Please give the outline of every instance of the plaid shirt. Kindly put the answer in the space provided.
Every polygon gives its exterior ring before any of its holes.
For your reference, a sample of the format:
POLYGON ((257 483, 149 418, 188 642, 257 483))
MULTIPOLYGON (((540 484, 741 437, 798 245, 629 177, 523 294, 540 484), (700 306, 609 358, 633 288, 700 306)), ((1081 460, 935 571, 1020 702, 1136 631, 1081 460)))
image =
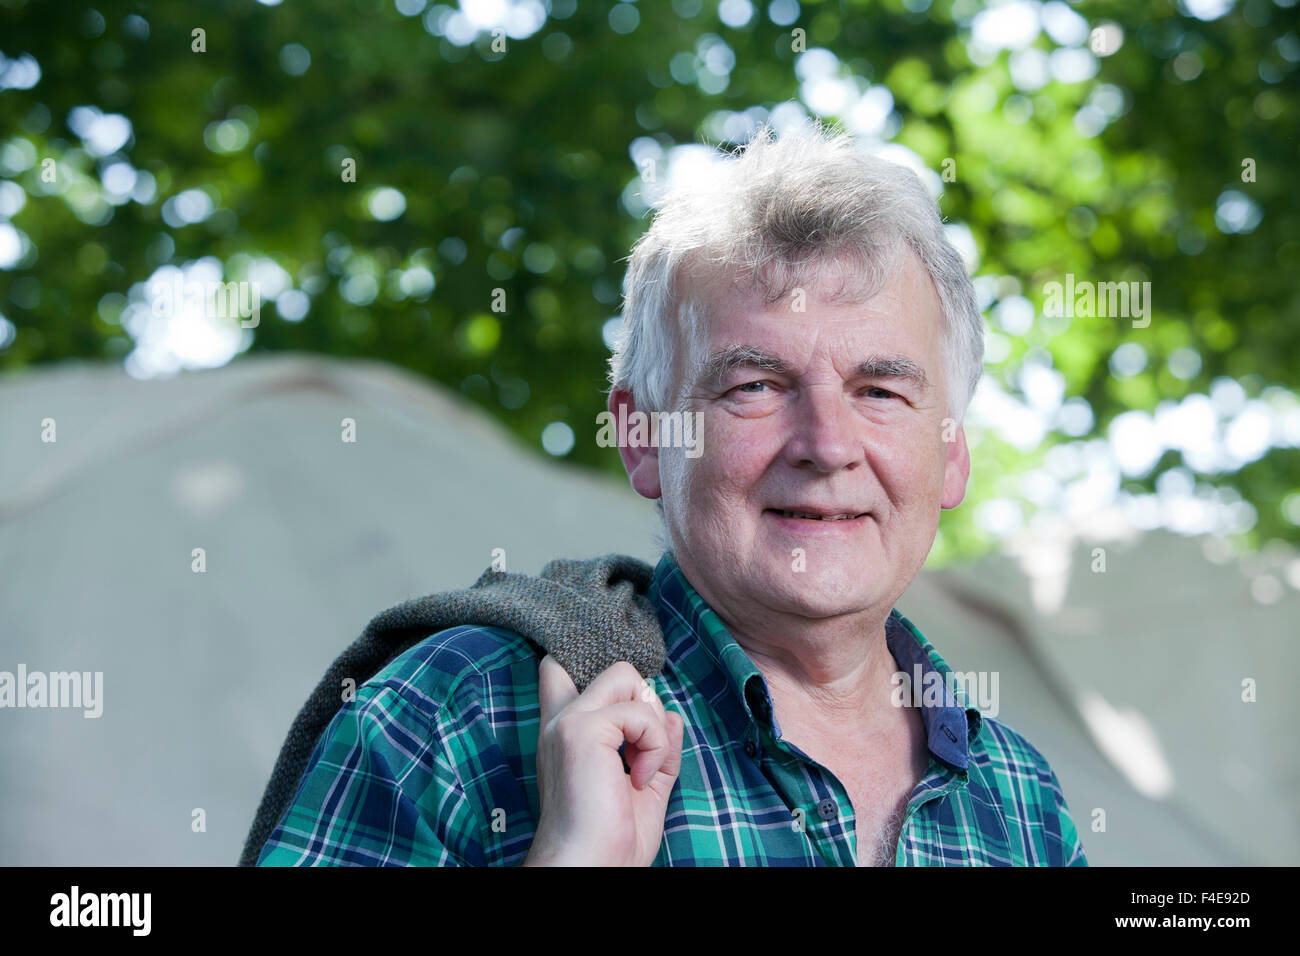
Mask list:
MULTIPOLYGON (((495 627, 459 626, 433 635, 402 654, 361 687, 322 734, 292 803, 262 850, 258 865, 519 865, 528 854, 540 813, 535 764, 539 724, 538 649, 518 634, 495 627)), ((769 865, 851 866, 857 863, 854 810, 846 789, 834 775, 782 736, 760 671, 666 553, 655 570, 650 593, 663 629, 668 661, 653 683, 667 709, 682 713, 685 723, 681 772, 669 801, 656 866, 769 865)), ((963 703, 960 687, 944 682, 944 704, 920 706, 932 759, 911 795, 894 856, 895 865, 1088 865, 1059 783, 1045 758, 1020 734, 963 703)), ((885 628, 888 646, 901 671, 910 676, 919 663, 927 686, 951 671, 935 649, 907 619, 893 611, 885 628)))

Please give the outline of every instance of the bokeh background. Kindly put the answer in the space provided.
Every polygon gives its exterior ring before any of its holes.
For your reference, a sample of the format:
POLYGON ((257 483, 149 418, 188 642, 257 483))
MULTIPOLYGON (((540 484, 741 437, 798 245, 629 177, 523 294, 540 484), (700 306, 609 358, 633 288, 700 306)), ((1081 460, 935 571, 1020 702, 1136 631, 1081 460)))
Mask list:
POLYGON ((1300 758, 1284 733, 1300 715, 1288 692, 1300 609, 1300 192, 1295 188, 1300 20, 1294 0, 1104 2, 925 0, 591 2, 372 0, 68 3, 0 0, 0 669, 104 671, 104 714, 0 709, 0 862, 232 864, 289 721, 334 656, 383 608, 413 595, 468 585, 503 547, 511 570, 537 571, 550 557, 620 551, 655 560, 653 507, 629 491, 616 452, 594 441, 628 253, 667 184, 769 122, 780 128, 819 117, 922 175, 970 266, 988 324, 987 370, 966 423, 974 462, 967 503, 945 514, 928 568, 900 603, 957 669, 1001 672, 1001 718, 1026 734, 1056 767, 1093 863, 1293 863, 1300 859, 1300 758), (1051 313, 1047 288, 1070 274, 1078 281, 1151 283, 1150 320, 1051 313), (256 282, 263 303, 256 326, 182 302, 157 307, 159 282, 256 282))

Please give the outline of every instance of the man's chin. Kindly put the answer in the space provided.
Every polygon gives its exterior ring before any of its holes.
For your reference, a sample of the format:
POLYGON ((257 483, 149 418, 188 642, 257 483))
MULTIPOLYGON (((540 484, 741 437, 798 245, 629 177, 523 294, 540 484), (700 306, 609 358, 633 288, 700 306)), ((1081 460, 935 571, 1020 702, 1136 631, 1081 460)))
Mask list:
POLYGON ((864 611, 883 599, 877 587, 873 587, 866 574, 854 574, 834 569, 815 569, 808 566, 799 571, 797 563, 793 569, 788 564, 784 570, 766 576, 768 580, 765 590, 769 596, 765 603, 780 606, 783 610, 813 618, 827 618, 864 611))

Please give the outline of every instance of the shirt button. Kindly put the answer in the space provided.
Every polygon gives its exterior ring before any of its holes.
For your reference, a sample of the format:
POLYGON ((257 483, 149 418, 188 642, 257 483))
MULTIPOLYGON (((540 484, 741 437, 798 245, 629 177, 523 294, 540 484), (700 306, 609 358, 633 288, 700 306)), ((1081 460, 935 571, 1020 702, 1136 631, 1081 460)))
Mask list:
POLYGON ((747 756, 752 758, 756 756, 758 748, 755 742, 751 740, 746 740, 744 744, 744 750, 747 756))
POLYGON ((838 813, 838 806, 835 800, 827 798, 820 801, 818 805, 818 810, 819 814, 823 820, 830 820, 835 818, 838 813))

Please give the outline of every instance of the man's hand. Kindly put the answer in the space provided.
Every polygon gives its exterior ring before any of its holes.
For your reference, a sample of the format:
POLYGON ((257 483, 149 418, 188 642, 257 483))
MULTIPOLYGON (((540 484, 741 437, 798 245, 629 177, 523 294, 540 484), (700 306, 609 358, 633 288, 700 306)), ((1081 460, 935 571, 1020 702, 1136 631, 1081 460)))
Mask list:
POLYGON ((539 666, 539 699, 541 714, 537 756, 540 820, 525 866, 591 865, 596 866, 650 866, 661 843, 667 803, 680 771, 684 724, 680 715, 668 712, 632 664, 619 661, 598 675, 580 695, 563 667, 546 654, 539 666), (624 759, 632 773, 624 772, 624 759), (626 740, 623 758, 618 754, 626 740))

